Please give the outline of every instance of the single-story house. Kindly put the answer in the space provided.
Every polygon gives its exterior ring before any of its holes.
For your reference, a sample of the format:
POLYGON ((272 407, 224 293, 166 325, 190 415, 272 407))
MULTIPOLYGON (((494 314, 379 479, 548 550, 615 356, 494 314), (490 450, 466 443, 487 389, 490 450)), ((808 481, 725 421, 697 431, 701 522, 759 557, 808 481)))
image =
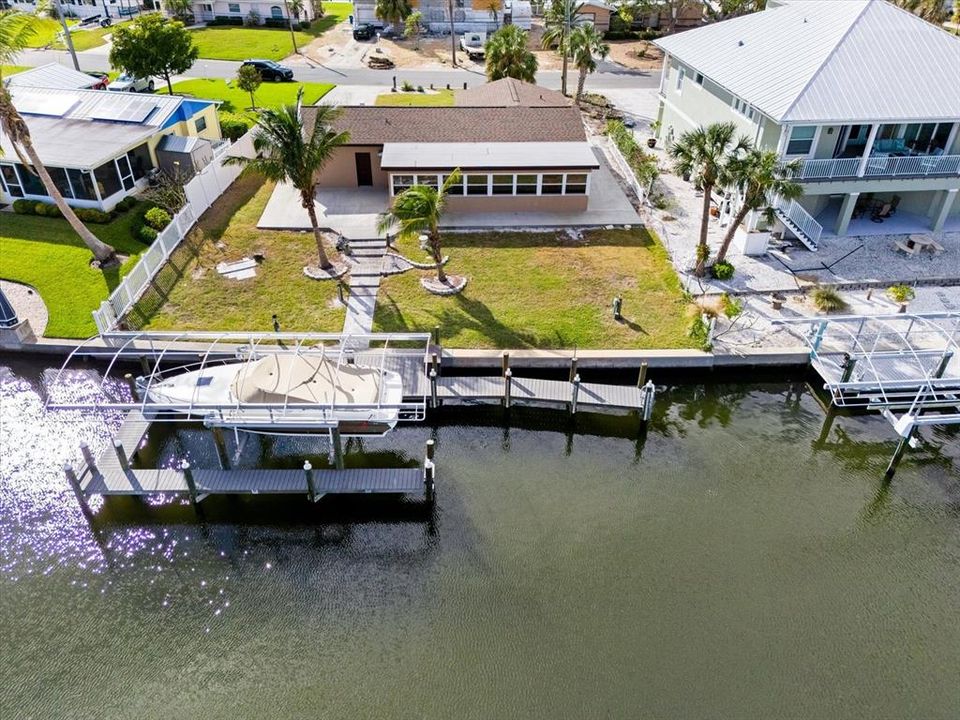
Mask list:
MULTIPOLYGON (((317 178, 321 187, 366 187, 383 188, 385 206, 392 197, 414 184, 439 185, 458 167, 463 177, 448 194, 448 208, 460 212, 517 211, 577 212, 587 210, 592 174, 601 165, 588 142, 580 113, 572 101, 559 93, 508 78, 457 94, 454 107, 403 107, 347 106, 335 123, 335 129, 351 133, 348 144, 338 149, 317 178)), ((304 121, 309 127, 316 119, 315 109, 303 108, 304 121)))
POLYGON ((8 87, 30 87, 53 88, 73 90, 95 89, 95 87, 105 82, 102 78, 91 75, 57 63, 49 64, 28 69, 4 78, 4 84, 8 87))
POLYGON ((611 6, 599 0, 586 0, 581 4, 577 19, 578 22, 591 22, 599 32, 607 32, 610 28, 610 24, 611 14, 617 11, 611 6))
POLYGON ((206 22, 217 20, 234 23, 240 25, 253 14, 259 18, 259 24, 288 24, 289 13, 292 13, 294 21, 312 21, 316 18, 311 2, 305 2, 299 11, 294 11, 282 0, 272 2, 268 1, 246 0, 227 1, 223 0, 212 0, 208 2, 194 2, 191 8, 197 21, 206 22))
MULTIPOLYGON (((161 164, 163 149, 159 147, 167 135, 195 136, 214 146, 223 145, 215 102, 174 96, 13 86, 9 88, 15 106, 26 122, 35 148, 68 203, 74 206, 110 210, 123 198, 136 192, 147 184, 147 172, 161 164)), ((20 198, 50 202, 50 198, 38 177, 21 164, 8 137, 0 135, 0 201, 8 203, 20 198)))

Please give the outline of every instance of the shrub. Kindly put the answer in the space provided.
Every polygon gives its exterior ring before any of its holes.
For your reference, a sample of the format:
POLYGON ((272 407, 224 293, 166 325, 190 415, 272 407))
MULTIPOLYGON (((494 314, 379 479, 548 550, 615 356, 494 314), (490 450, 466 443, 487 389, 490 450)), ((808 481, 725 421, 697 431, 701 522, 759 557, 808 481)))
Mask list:
POLYGON ((282 18, 267 18, 263 20, 262 24, 264 27, 275 28, 281 28, 285 29, 289 27, 289 24, 287 20, 282 18))
POLYGON ((404 80, 401 85, 402 90, 405 92, 413 92, 415 89, 414 85, 411 82, 404 80))
POLYGON ((41 216, 46 216, 47 212, 48 204, 43 202, 36 202, 34 208, 34 214, 41 216))
POLYGON ((424 93, 425 91, 422 85, 418 85, 417 88, 417 92, 420 93, 424 93))
POLYGON ((147 225, 144 225, 139 227, 137 234, 140 240, 146 244, 152 244, 156 239, 158 234, 155 229, 147 225))
POLYGON ((817 287, 812 294, 812 300, 815 307, 822 312, 830 312, 842 310, 847 307, 847 304, 835 289, 827 287, 817 287))
POLYGON ((35 214, 36 203, 30 200, 21 199, 13 201, 13 208, 15 213, 23 215, 31 215, 35 214))
POLYGON ((734 318, 740 315, 743 311, 743 301, 738 298, 729 296, 727 293, 723 293, 721 297, 721 305, 723 313, 729 318, 734 318))
POLYGON ((245 26, 255 26, 260 24, 260 14, 255 10, 250 10, 246 17, 243 19, 242 24, 245 26))
POLYGON ((109 223, 112 218, 111 214, 95 208, 75 208, 75 213, 81 221, 87 223, 87 222, 99 224, 109 223))
POLYGON ((122 211, 127 211, 135 206, 138 202, 136 198, 132 196, 127 196, 120 201, 116 207, 117 210, 122 211))
POLYGON ((711 350, 710 335, 710 328, 709 323, 702 313, 698 311, 691 319, 688 329, 688 335, 702 350, 707 351, 711 350))
POLYGON ((232 141, 238 140, 241 137, 251 128, 252 122, 245 117, 241 115, 231 113, 221 112, 219 115, 221 130, 221 134, 226 138, 232 141))
POLYGON ((909 286, 905 284, 899 284, 891 286, 887 290, 888 294, 894 301, 902 304, 910 301, 915 298, 915 291, 909 286))
POLYGON ((720 280, 729 280, 734 274, 735 269, 733 265, 726 260, 722 260, 713 264, 711 268, 711 273, 714 278, 720 280))
POLYGON ((162 230, 171 222, 171 215, 165 210, 158 207, 152 207, 144 214, 144 220, 148 226, 158 231, 162 230))
POLYGON ((310 29, 311 25, 312 24, 308 21, 304 20, 305 21, 301 21, 299 25, 300 29, 305 31, 310 29))

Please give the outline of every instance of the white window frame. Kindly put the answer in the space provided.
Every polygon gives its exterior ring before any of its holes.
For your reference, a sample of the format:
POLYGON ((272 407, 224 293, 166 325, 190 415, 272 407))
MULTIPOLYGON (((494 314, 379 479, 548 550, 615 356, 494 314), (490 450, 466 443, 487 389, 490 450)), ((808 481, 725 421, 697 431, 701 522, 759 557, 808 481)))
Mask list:
POLYGON ((678 94, 682 94, 683 86, 683 82, 685 78, 686 70, 684 66, 680 66, 677 78, 675 85, 675 89, 678 94))
MULTIPOLYGON (((811 125, 795 125, 790 127, 789 133, 787 139, 784 150, 784 157, 809 157, 810 153, 815 151, 819 134, 819 126, 811 125), (810 146, 806 151, 790 153, 790 144, 793 140, 793 133, 800 128, 809 128, 814 127, 814 134, 809 138, 810 146)), ((808 140, 804 138, 798 141, 804 142, 808 140)))
POLYGON ((238 14, 242 12, 241 7, 239 3, 228 2, 228 13, 236 13, 238 14))

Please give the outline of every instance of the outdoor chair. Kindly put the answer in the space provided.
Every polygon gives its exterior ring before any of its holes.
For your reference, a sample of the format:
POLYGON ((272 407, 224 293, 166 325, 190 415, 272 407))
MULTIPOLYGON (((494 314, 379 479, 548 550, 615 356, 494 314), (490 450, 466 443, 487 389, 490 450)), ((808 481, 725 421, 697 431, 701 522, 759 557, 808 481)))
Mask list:
POLYGON ((899 204, 901 200, 900 196, 895 194, 892 197, 890 204, 890 215, 896 213, 899 204))
POLYGON ((895 243, 896 248, 902 251, 907 254, 912 256, 919 253, 919 247, 915 246, 911 247, 900 240, 896 240, 895 243))
POLYGON ((871 215, 871 222, 881 223, 892 214, 892 203, 888 202, 877 208, 876 207, 871 215))

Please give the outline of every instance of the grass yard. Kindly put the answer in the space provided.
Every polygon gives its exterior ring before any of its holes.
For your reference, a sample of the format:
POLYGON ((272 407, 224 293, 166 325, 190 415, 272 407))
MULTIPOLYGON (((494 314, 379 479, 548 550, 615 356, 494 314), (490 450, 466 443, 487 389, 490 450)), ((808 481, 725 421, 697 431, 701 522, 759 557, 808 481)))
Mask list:
MULTIPOLYGON (((132 21, 127 20, 120 22, 116 22, 111 26, 104 28, 98 26, 94 26, 86 30, 76 31, 71 33, 71 37, 75 51, 80 52, 104 45, 106 44, 105 36, 113 33, 118 28, 128 24, 132 21)), ((66 43, 58 40, 51 45, 56 49, 66 49, 66 43)))
MULTIPOLYGON (((199 49, 201 58, 237 61, 252 58, 280 60, 294 53, 288 28, 247 27, 231 26, 210 26, 191 30, 195 44, 199 49)), ((346 20, 352 11, 352 3, 324 3, 325 16, 314 22, 309 29, 294 31, 298 48, 305 46, 341 21, 346 20)))
MULTIPOLYGON (((231 112, 242 112, 250 109, 250 97, 248 93, 236 87, 235 82, 216 79, 197 79, 174 83, 173 88, 175 94, 189 95, 198 98, 223 101, 220 111, 231 112)), ((263 83, 255 94, 257 107, 277 107, 284 104, 296 103, 297 93, 300 87, 304 87, 304 104, 314 104, 335 86, 327 83, 263 83)), ((166 87, 157 91, 166 94, 166 87)))
POLYGON ((0 74, 4 77, 10 76, 23 71, 29 69, 27 66, 5 65, 0 65, 0 74))
POLYGON ((132 229, 138 227, 145 205, 132 209, 107 225, 90 224, 90 229, 102 240, 130 257, 120 269, 102 271, 90 267, 91 253, 64 219, 19 215, 4 213, 0 218, 0 277, 34 286, 46 304, 49 314, 45 337, 86 338, 97 333, 91 314, 118 284, 121 277, 132 268, 145 246, 132 238, 132 229))
MULTIPOLYGON (((57 39, 63 29, 59 21, 48 17, 37 17, 34 24, 34 33, 27 43, 27 47, 34 48, 44 48, 53 44, 57 39)), ((68 20, 68 24, 73 24, 75 21, 68 20)))
MULTIPOLYGON (((374 320, 375 331, 427 331, 440 324, 443 346, 461 348, 674 348, 695 347, 687 335, 686 302, 662 244, 644 229, 626 230, 586 230, 583 241, 572 240, 564 233, 499 233, 445 234, 444 252, 449 255, 448 273, 466 275, 470 281, 462 294, 451 297, 436 297, 423 290, 419 281, 424 272, 413 271, 383 279, 374 320), (612 319, 612 301, 617 292, 623 294, 623 323, 612 319)), ((412 259, 424 259, 415 241, 405 240, 400 243, 401 252, 412 259)))
POLYGON ((255 226, 275 186, 249 170, 239 177, 203 217, 188 241, 197 254, 177 263, 180 267, 172 270, 177 276, 168 280, 173 286, 163 304, 143 325, 152 330, 272 330, 272 315, 277 314, 285 331, 341 331, 345 312, 337 301, 336 282, 310 280, 303 275, 302 266, 316 261, 316 247, 312 233, 261 231, 255 226), (227 279, 216 273, 218 262, 238 260, 255 252, 263 252, 267 259, 258 268, 256 278, 240 281, 227 279))
POLYGON ((433 93, 408 92, 386 93, 377 96, 375 104, 379 106, 394 106, 411 107, 434 106, 454 106, 454 94, 452 90, 441 90, 433 93))

